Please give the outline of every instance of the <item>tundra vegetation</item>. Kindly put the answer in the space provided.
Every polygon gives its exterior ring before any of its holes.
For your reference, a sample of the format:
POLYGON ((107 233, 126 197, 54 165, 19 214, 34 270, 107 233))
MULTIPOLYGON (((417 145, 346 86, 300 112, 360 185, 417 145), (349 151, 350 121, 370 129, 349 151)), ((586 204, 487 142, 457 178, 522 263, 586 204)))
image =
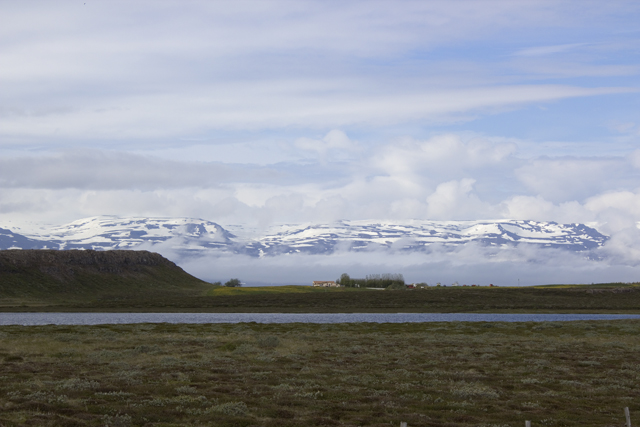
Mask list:
POLYGON ((640 407, 640 320, 528 323, 323 324, 234 324, 188 325, 156 324, 85 326, 0 326, 0 426, 387 426, 407 422, 409 426, 521 426, 530 419, 534 426, 616 426, 624 424, 623 407, 631 407, 632 417, 640 407))

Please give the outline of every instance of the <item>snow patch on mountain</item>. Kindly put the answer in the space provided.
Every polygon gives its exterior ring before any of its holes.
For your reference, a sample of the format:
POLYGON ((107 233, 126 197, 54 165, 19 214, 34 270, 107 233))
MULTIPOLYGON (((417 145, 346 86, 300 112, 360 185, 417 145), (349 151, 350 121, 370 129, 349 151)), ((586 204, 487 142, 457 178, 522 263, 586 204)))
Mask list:
POLYGON ((134 249, 142 245, 154 245, 173 240, 174 246, 186 249, 195 247, 199 249, 208 249, 226 247, 234 236, 217 224, 205 220, 189 218, 147 218, 143 217, 123 218, 112 216, 98 216, 75 221, 62 226, 53 227, 48 230, 24 235, 31 240, 47 242, 52 249, 134 249))
POLYGON ((213 222, 195 218, 163 218, 99 216, 79 220, 60 226, 38 229, 18 234, 8 229, 0 229, 0 248, 99 249, 144 249, 163 248, 184 254, 200 254, 212 251, 221 251, 258 257, 297 253, 326 254, 342 251, 368 251, 381 249, 412 252, 425 251, 432 245, 455 247, 473 242, 485 246, 498 247, 525 244, 580 252, 598 248, 604 245, 608 238, 593 228, 583 224, 562 224, 547 222, 517 220, 469 221, 429 221, 423 220, 389 221, 346 220, 328 224, 300 224, 278 225, 265 230, 249 229, 237 225, 228 227, 232 232, 213 222))
POLYGON ((582 224, 560 224, 553 222, 542 222, 518 220, 472 221, 421 221, 417 220, 388 222, 366 221, 343 221, 328 225, 304 225, 280 226, 251 244, 254 249, 261 249, 263 253, 321 252, 330 253, 338 246, 349 246, 351 250, 369 250, 379 248, 389 248, 405 250, 420 250, 434 244, 449 246, 477 242, 489 246, 515 245, 524 243, 547 247, 562 248, 574 251, 584 251, 602 246, 608 238, 594 229, 582 224))

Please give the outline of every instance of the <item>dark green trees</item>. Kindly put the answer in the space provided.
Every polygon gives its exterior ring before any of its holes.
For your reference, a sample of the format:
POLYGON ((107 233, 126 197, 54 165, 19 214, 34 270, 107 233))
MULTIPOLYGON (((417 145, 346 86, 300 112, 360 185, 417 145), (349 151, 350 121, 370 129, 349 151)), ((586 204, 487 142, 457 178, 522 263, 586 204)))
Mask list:
POLYGON ((352 279, 346 272, 336 281, 341 285, 347 287, 353 287, 386 288, 393 285, 398 288, 405 286, 405 282, 402 274, 374 274, 368 275, 363 279, 352 279))
POLYGON ((229 287, 241 287, 242 285, 240 280, 236 278, 232 278, 224 284, 224 286, 229 287))
POLYGON ((353 281, 347 273, 343 273, 340 277, 336 282, 342 286, 347 287, 355 287, 353 281))

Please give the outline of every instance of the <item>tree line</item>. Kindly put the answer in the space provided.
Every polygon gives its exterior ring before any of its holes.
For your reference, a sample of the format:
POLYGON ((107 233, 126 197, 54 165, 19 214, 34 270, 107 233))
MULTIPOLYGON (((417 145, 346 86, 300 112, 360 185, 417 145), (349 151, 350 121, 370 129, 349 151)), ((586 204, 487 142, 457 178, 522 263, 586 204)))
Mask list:
MULTIPOLYGON (((242 285, 241 281, 237 278, 233 278, 228 281, 224 283, 224 286, 229 287, 241 287, 242 285)), ((222 282, 221 281, 217 281, 212 283, 212 285, 217 286, 222 286, 222 282)))
POLYGON ((347 287, 378 288, 387 288, 391 287, 391 289, 395 288, 404 289, 405 285, 405 281, 402 274, 372 274, 368 275, 364 278, 351 278, 347 273, 343 273, 336 282, 342 286, 347 287))

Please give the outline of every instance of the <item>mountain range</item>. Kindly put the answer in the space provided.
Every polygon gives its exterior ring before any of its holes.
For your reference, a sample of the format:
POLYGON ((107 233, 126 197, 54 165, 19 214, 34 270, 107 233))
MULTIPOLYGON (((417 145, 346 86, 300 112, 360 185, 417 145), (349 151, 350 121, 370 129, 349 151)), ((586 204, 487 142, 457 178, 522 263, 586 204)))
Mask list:
POLYGON ((365 251, 384 249, 414 252, 427 250, 431 245, 458 246, 474 242, 479 245, 495 247, 527 244, 548 248, 557 248, 575 252, 587 251, 603 246, 609 238, 592 227, 577 223, 567 224, 522 220, 430 221, 422 220, 388 221, 344 220, 329 224, 307 224, 281 225, 262 230, 250 230, 240 226, 223 226, 207 220, 191 218, 163 218, 99 216, 78 220, 65 225, 26 231, 0 228, 0 249, 93 249, 97 250, 126 249, 159 251, 164 248, 185 256, 202 254, 212 251, 221 251, 258 257, 297 253, 316 254, 329 254, 339 251, 365 251))

